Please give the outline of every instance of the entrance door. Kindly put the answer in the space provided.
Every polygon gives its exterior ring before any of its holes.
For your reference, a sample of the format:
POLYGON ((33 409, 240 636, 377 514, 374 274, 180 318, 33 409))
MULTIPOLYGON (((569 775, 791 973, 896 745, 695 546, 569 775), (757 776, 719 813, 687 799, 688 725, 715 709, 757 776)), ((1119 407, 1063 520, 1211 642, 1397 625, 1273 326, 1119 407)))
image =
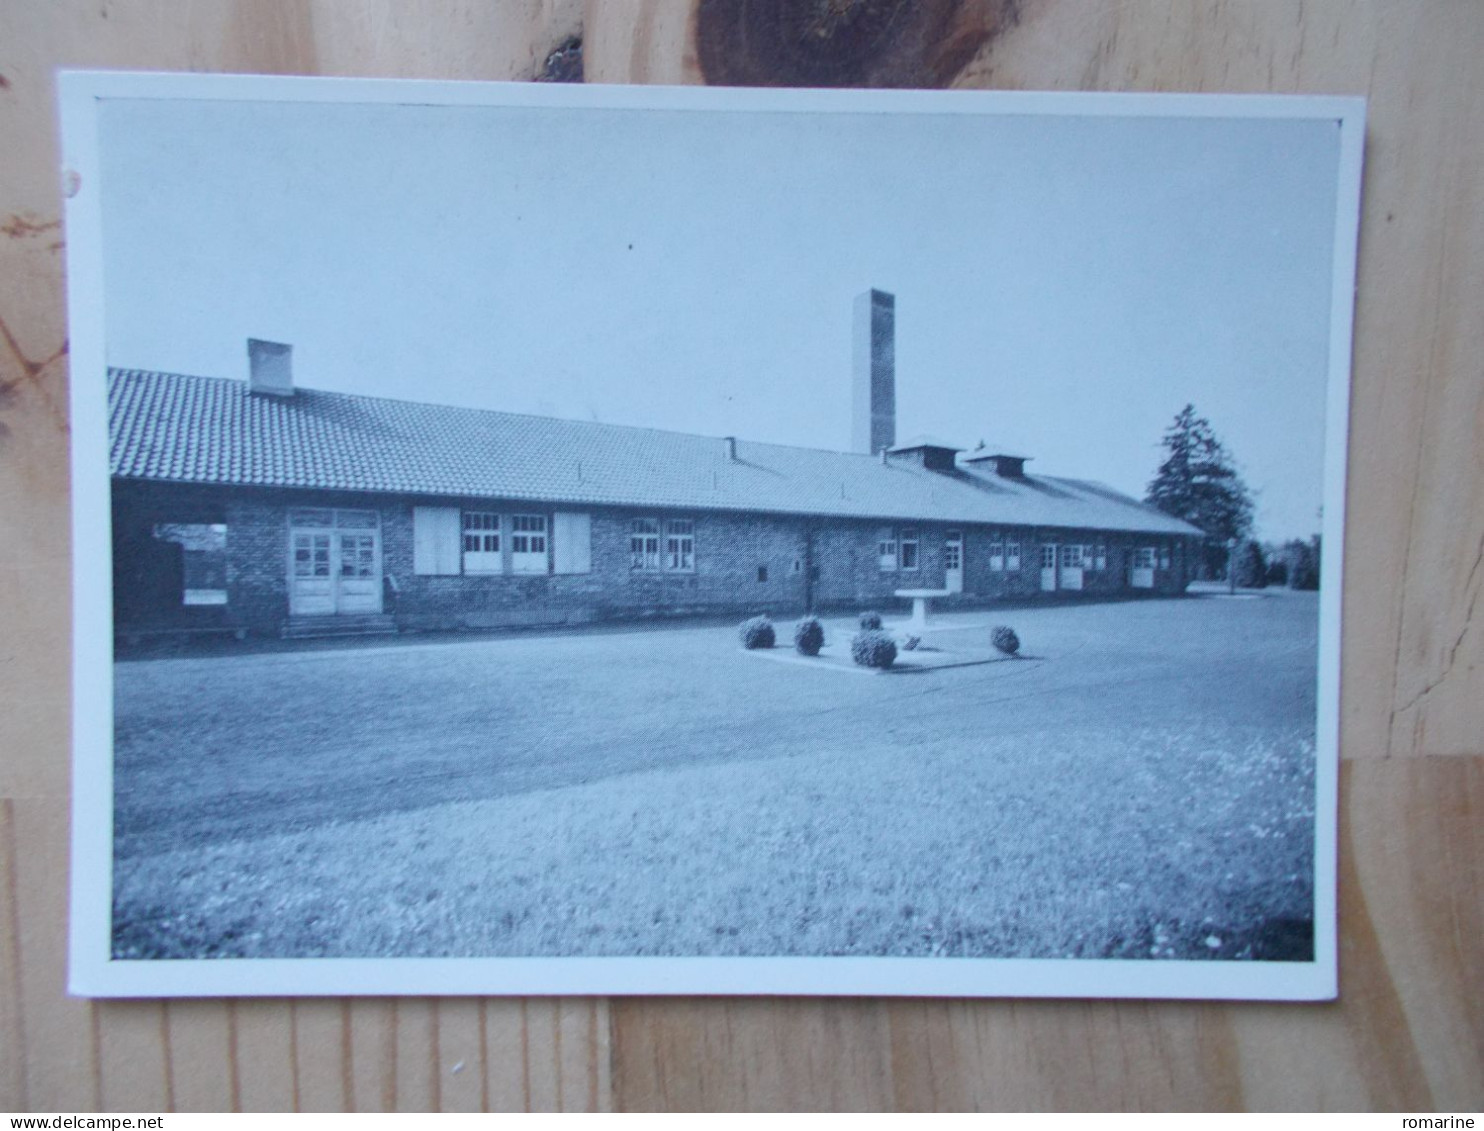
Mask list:
POLYGON ((1130 572, 1130 587, 1141 589, 1152 589, 1154 585, 1154 571, 1156 556, 1155 547, 1139 547, 1134 550, 1130 572))
POLYGON ((945 588, 951 593, 963 593, 963 539, 961 531, 948 531, 945 538, 944 560, 945 564, 945 588))
POLYGON ((335 613, 335 584, 332 551, 334 535, 332 531, 294 530, 291 535, 290 592, 290 615, 328 615, 335 613))
POLYGON ((1058 589, 1057 571, 1058 546, 1054 544, 1042 545, 1041 555, 1040 587, 1042 591, 1052 592, 1058 589))
POLYGON ((382 609, 382 583, 378 517, 375 511, 358 511, 302 508, 290 512, 289 614, 296 616, 378 614, 382 609))
POLYGON ((1061 588, 1071 590, 1081 590, 1083 586, 1084 559, 1083 548, 1079 543, 1075 545, 1063 545, 1060 550, 1061 558, 1058 583, 1061 588))
POLYGON ((352 533, 341 531, 337 533, 339 574, 337 578, 336 612, 340 614, 376 614, 381 612, 382 584, 380 574, 378 537, 376 531, 352 533))

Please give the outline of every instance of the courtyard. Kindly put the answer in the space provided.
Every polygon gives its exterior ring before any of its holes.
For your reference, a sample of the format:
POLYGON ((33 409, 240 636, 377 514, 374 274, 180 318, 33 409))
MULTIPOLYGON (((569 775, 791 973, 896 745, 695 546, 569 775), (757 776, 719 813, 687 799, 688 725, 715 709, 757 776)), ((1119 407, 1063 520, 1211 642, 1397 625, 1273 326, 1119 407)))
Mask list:
MULTIPOLYGON (((943 615, 923 637, 927 647, 981 652, 993 622, 1015 626, 1024 659, 869 677, 805 663, 768 663, 739 649, 733 625, 694 625, 408 641, 123 661, 116 664, 114 950, 117 958, 558 955, 846 955, 1308 959, 1312 945, 1316 595, 1274 590, 1262 596, 1129 601, 943 615)), ((849 637, 852 619, 826 619, 830 639, 849 637)))

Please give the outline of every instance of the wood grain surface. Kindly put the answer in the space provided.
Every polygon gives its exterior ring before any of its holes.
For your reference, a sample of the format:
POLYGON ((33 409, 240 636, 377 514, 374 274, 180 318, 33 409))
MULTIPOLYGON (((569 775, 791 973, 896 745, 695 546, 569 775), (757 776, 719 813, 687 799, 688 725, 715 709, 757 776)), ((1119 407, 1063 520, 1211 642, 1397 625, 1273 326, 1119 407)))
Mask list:
POLYGON ((795 1108, 1474 1109, 1484 1106, 1484 636, 1477 618, 1484 575, 1484 5, 1466 0, 1265 0, 1261 3, 1052 0, 961 0, 922 6, 862 0, 788 4, 742 0, 363 1, 305 0, 12 0, 0 7, 0 1109, 37 1111, 795 1108), (69 749, 66 344, 52 70, 64 66, 494 79, 535 78, 555 49, 579 33, 586 80, 608 82, 889 82, 1022 89, 1356 93, 1370 97, 1351 434, 1342 701, 1341 1002, 1327 1005, 821 1000, 374 1000, 87 1002, 64 995, 69 749))

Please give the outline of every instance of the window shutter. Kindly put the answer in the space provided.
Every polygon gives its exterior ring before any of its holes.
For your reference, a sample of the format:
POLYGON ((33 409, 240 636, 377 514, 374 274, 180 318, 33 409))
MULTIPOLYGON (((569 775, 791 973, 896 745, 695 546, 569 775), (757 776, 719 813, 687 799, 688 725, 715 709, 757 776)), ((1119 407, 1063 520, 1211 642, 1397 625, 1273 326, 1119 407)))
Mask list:
POLYGON ((591 517, 588 513, 555 512, 552 535, 553 572, 559 574, 578 574, 591 572, 591 517))
POLYGON ((460 573, 461 511, 456 507, 437 507, 417 506, 413 508, 414 526, 414 573, 421 575, 456 575, 460 573))

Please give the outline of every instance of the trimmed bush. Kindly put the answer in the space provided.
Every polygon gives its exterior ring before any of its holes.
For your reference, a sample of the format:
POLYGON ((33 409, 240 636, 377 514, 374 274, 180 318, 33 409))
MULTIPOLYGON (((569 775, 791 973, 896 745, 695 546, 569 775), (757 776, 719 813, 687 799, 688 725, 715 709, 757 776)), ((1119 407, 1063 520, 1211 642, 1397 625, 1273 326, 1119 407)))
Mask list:
POLYGON ((921 637, 915 634, 907 633, 900 638, 900 645, 903 651, 913 651, 917 649, 921 642, 921 637))
POLYGON ((851 648, 852 658, 856 664, 873 668, 884 669, 889 668, 895 661, 897 654, 897 645, 888 633, 878 630, 866 630, 852 637, 851 648))
POLYGON ((806 656, 817 656, 825 640, 823 625, 817 617, 805 617, 796 624, 794 632, 794 644, 797 651, 806 656))
POLYGON ((991 642, 996 649, 1008 655, 1014 655, 1019 651, 1020 641, 1014 630, 1007 626, 994 626, 991 635, 991 642))
POLYGON ((864 612, 859 614, 858 623, 860 628, 863 632, 879 630, 882 628, 882 620, 879 614, 875 612, 864 612))
POLYGON ((774 625, 766 616, 757 616, 742 623, 738 630, 742 644, 747 649, 773 648, 776 640, 774 625))

